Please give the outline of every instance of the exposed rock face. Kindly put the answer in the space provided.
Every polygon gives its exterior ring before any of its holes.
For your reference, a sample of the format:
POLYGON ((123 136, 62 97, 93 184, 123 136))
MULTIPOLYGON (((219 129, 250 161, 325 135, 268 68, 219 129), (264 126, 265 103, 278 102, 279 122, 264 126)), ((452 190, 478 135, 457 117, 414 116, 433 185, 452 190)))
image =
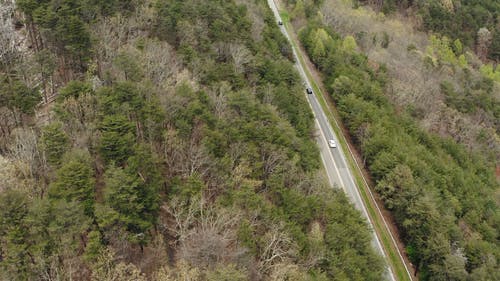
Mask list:
POLYGON ((9 55, 15 47, 14 40, 13 36, 14 32, 11 19, 12 19, 13 6, 13 2, 8 0, 0 0, 0 58, 2 61, 6 60, 9 55))
POLYGON ((23 29, 16 31, 14 24, 15 20, 15 0, 0 0, 0 63, 8 63, 12 61, 15 57, 19 55, 19 52, 26 49, 25 44, 26 39, 23 33, 24 33, 23 29))

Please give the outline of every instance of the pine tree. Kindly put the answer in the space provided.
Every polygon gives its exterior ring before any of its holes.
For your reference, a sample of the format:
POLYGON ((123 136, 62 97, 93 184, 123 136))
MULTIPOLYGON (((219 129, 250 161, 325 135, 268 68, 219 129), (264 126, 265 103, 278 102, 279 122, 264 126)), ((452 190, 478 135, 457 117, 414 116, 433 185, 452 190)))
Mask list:
MULTIPOLYGON (((133 167, 124 169, 119 167, 112 166, 105 172, 105 182, 106 186, 105 193, 105 204, 112 212, 116 212, 115 221, 108 222, 124 227, 124 229, 131 233, 129 237, 132 242, 136 242, 142 245, 146 242, 147 234, 147 230, 150 229, 156 220, 156 214, 158 210, 158 202, 159 198, 158 191, 158 186, 154 184, 150 175, 151 171, 145 172, 151 168, 155 169, 147 164, 144 168, 136 169, 133 167)), ((143 158, 142 160, 148 161, 143 158)))
POLYGON ((134 132, 134 126, 125 116, 116 114, 114 115, 105 116, 100 126, 101 136, 99 146, 99 152, 108 163, 114 161, 118 164, 121 164, 129 157, 132 152, 132 148, 135 141, 134 132))
POLYGON ((494 32, 489 51, 489 58, 498 62, 500 62, 500 28, 499 26, 494 32))
POLYGON ((9 276, 14 277, 18 280, 25 280, 29 279, 29 235, 29 226, 27 218, 29 211, 29 207, 26 195, 16 190, 6 190, 0 194, 0 270, 9 276))
POLYGON ((46 157, 49 164, 56 166, 60 164, 62 155, 68 150, 69 144, 69 139, 65 132, 63 131, 61 123, 52 123, 43 128, 42 133, 41 141, 44 152, 46 157))
POLYGON ((90 155, 84 151, 74 151, 65 155, 62 165, 57 172, 56 180, 51 185, 49 191, 49 196, 53 199, 62 199, 68 202, 73 201, 81 203, 84 209, 85 214, 89 216, 93 216, 94 194, 94 173, 91 164, 90 155))

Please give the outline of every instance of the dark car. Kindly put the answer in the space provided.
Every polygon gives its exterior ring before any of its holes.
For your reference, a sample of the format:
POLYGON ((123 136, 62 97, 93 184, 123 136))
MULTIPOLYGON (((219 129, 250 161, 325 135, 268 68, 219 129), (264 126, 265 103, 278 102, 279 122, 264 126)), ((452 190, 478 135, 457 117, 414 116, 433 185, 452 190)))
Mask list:
POLYGON ((313 94, 313 93, 312 89, 308 87, 309 88, 306 88, 307 95, 308 94, 313 94))
POLYGON ((279 24, 280 26, 284 24, 283 23, 280 19, 278 22, 278 26, 279 24))

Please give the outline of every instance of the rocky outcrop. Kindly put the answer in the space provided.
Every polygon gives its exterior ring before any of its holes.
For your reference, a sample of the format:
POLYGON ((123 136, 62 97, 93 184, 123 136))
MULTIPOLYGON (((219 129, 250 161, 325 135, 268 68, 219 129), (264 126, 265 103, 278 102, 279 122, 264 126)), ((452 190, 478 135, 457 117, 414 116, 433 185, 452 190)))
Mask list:
POLYGON ((13 60, 22 53, 27 50, 25 32, 23 26, 16 13, 15 6, 15 0, 0 0, 0 61, 2 64, 11 62, 13 60))

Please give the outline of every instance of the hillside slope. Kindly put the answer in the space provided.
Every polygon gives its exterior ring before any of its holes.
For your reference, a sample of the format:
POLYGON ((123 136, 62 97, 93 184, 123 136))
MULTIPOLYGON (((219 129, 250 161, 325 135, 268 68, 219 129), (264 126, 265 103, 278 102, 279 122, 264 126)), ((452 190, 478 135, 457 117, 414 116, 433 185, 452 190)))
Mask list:
POLYGON ((408 23, 358 7, 347 1, 286 1, 292 21, 310 58, 323 75, 323 81, 355 143, 361 153, 375 183, 375 189, 393 215, 406 245, 406 250, 421 280, 498 280, 499 236, 499 185, 494 173, 498 158, 498 140, 499 86, 493 71, 482 63, 456 39, 414 32, 408 23))
POLYGON ((370 246, 371 236, 366 223, 342 193, 329 188, 320 168, 321 163, 314 140, 314 123, 300 80, 291 63, 291 48, 280 32, 265 1, 175 0, 142 1, 18 0, 19 20, 30 43, 31 52, 18 52, 0 65, 0 165, 0 280, 381 280, 383 262, 370 246))

